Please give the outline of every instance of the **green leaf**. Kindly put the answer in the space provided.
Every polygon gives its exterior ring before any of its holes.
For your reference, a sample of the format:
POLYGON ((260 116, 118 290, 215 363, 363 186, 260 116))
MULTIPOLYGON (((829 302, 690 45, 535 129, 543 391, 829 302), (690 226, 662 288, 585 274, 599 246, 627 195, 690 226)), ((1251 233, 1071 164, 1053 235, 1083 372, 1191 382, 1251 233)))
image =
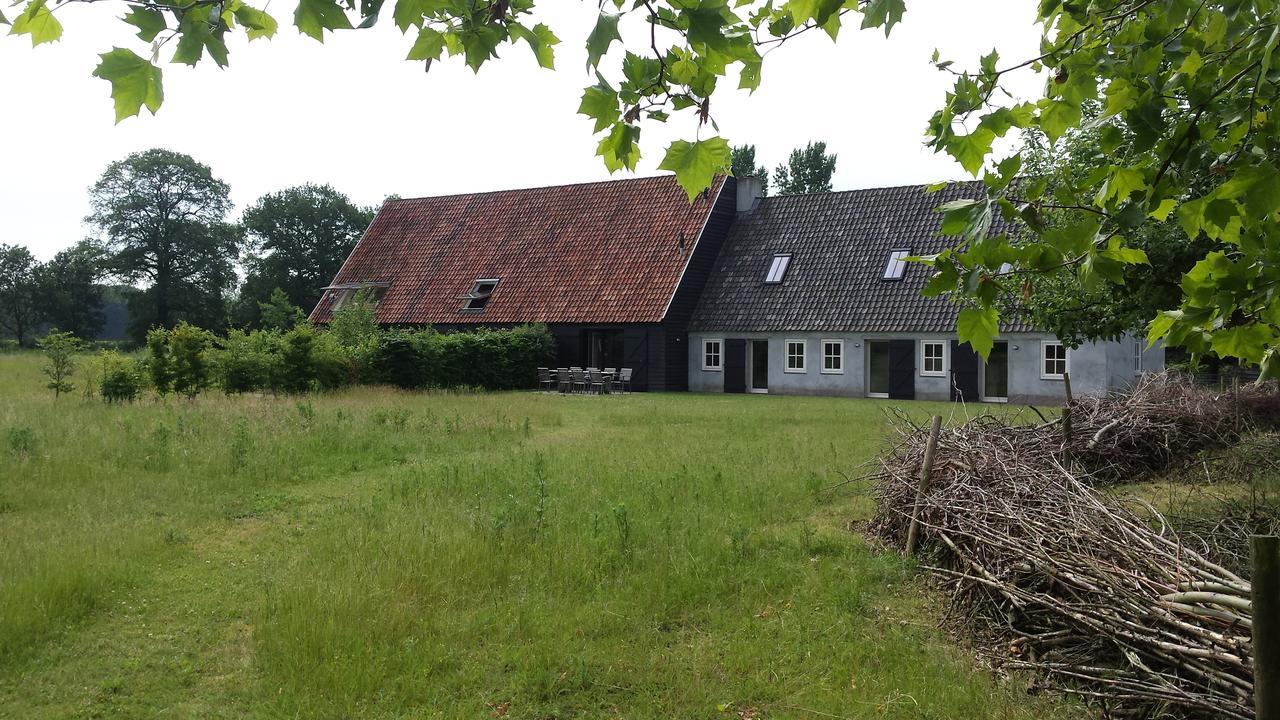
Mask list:
POLYGON ((1173 311, 1163 311, 1156 316, 1148 325, 1147 339, 1147 348, 1153 347, 1155 343, 1167 336, 1174 325, 1183 319, 1183 312, 1179 310, 1173 311))
POLYGON ((1162 200, 1156 209, 1149 214, 1150 217, 1163 223, 1178 205, 1177 200, 1173 198, 1167 198, 1162 200))
POLYGON ((957 332, 960 341, 969 343, 973 350, 985 359, 988 357, 998 333, 999 315, 997 310, 993 307, 980 308, 976 307, 968 307, 960 310, 957 321, 957 332))
POLYGON ((60 23, 48 8, 45 0, 31 0, 20 15, 14 18, 9 34, 13 35, 30 34, 33 47, 43 43, 52 42, 59 40, 63 31, 60 23))
POLYGON ((8 19, 5 16, 1 10, 0 13, 0 24, 9 25, 10 23, 8 19))
POLYGON ((422 28, 424 15, 437 10, 445 4, 439 0, 397 0, 393 12, 393 20, 395 25, 403 33, 407 32, 410 27, 422 28))
POLYGON ((262 38, 272 38, 277 31, 278 23, 274 17, 264 11, 245 5, 240 5, 234 12, 234 17, 241 25, 245 27, 247 36, 250 41, 262 38))
POLYGON ((160 11, 151 8, 133 7, 123 21, 139 28, 138 37, 145 42, 152 42, 158 34, 167 28, 165 17, 160 11))
POLYGON ((618 26, 620 16, 601 12, 599 15, 595 26, 587 40, 587 48, 588 54, 587 65, 588 69, 597 67, 601 58, 607 53, 611 44, 615 41, 621 41, 618 26))
POLYGON ((487 25, 482 25, 461 33, 460 38, 464 48, 466 64, 476 73, 484 62, 491 58, 497 57, 496 50, 503 38, 494 27, 487 25))
POLYGON ((609 171, 613 173, 621 169, 634 170, 641 156, 638 142, 641 128, 621 123, 616 123, 610 133, 601 140, 597 148, 597 155, 601 157, 609 171))
POLYGON ((691 143, 687 141, 675 141, 669 146, 659 169, 675 172, 677 180, 692 202, 700 192, 710 187, 717 173, 726 172, 730 169, 732 156, 730 147, 724 139, 719 137, 711 138, 691 143))
POLYGON ((512 39, 524 39, 532 50, 540 66, 546 69, 554 69, 554 53, 553 46, 559 44, 559 40, 547 25, 540 23, 529 29, 518 23, 510 23, 509 28, 512 39))
POLYGON ((578 113, 593 118, 595 122, 593 132, 599 132, 619 121, 621 115, 617 93, 602 83, 585 89, 579 106, 578 113))
POLYGON ((1144 173, 1138 168, 1116 168, 1100 190, 1097 205, 1104 207, 1112 200, 1119 202, 1127 200, 1132 193, 1146 189, 1147 185, 1144 173))
POLYGON ((300 32, 322 43, 324 30, 335 31, 341 29, 353 29, 350 21, 341 7, 333 0, 300 0, 294 15, 294 23, 300 32))
POLYGON ((1273 331, 1268 325, 1255 323, 1247 325, 1236 326, 1219 330, 1212 334, 1211 347, 1220 357, 1234 357, 1253 364, 1259 363, 1268 347, 1276 337, 1273 331))
POLYGON ((100 54, 101 61, 92 75, 111 82, 112 88, 111 95, 115 103, 116 124, 128 117, 138 115, 143 104, 154 114, 163 103, 162 71, 156 66, 127 49, 115 48, 111 52, 100 54))
POLYGON ((1079 105, 1061 100, 1055 100, 1047 103, 1041 110, 1039 121, 1039 126, 1045 133, 1050 142, 1056 142, 1069 128, 1078 126, 1081 120, 1081 109, 1079 105))
POLYGON ((901 21, 906 8, 904 0, 871 0, 862 7, 864 17, 861 26, 862 30, 873 27, 884 27, 886 37, 888 37, 894 25, 901 21))
POLYGON ((974 175, 980 171, 987 155, 991 152, 996 135, 989 129, 981 127, 967 135, 955 135, 947 143, 947 152, 959 162, 965 170, 974 175))
POLYGON ((1203 65, 1203 60, 1198 51, 1193 48, 1179 67, 1178 72, 1193 77, 1197 74, 1203 65))
POLYGON ((443 35, 439 32, 429 27, 423 27, 420 31, 406 58, 407 60, 426 61, 432 61, 440 59, 445 43, 443 35))

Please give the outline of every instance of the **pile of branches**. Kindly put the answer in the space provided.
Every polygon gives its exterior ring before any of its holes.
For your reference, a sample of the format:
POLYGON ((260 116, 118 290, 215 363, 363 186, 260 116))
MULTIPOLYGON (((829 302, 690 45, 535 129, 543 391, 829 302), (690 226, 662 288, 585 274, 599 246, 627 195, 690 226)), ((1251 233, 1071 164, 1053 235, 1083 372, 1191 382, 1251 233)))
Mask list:
POLYGON ((894 422, 900 440, 883 459, 876 486, 877 510, 871 530, 889 544, 904 544, 914 508, 920 520, 920 550, 928 567, 953 591, 953 615, 967 625, 987 654, 1002 667, 1039 670, 1050 686, 1089 697, 1104 705, 1107 715, 1253 718, 1250 585, 1246 577, 1224 567, 1184 543, 1154 507, 1125 505, 1106 498, 1094 485, 1159 470, 1199 450, 1235 441, 1251 424, 1235 393, 1214 394, 1161 378, 1142 383, 1130 397, 1073 402, 1072 434, 1064 438, 1060 420, 1027 426, 984 415, 941 434, 932 467, 930 488, 916 502, 928 431, 900 414, 894 422))

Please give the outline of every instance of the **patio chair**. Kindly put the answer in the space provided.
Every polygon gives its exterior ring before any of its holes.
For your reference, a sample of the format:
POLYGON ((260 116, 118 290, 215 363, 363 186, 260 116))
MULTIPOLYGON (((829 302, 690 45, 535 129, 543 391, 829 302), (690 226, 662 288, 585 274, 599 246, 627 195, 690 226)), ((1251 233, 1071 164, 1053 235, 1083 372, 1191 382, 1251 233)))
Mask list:
POLYGON ((572 392, 572 379, 570 369, 561 367, 557 369, 556 379, 559 392, 564 393, 572 392))
POLYGON ((571 373, 572 381, 571 390, 577 393, 579 386, 585 393, 588 381, 586 372, 579 368, 571 368, 571 373))
POLYGON ((548 368, 542 367, 537 368, 539 387, 544 391, 550 392, 555 387, 555 381, 552 375, 552 371, 548 368))
POLYGON ((630 392, 630 389, 632 377, 632 368, 621 368, 621 376, 617 382, 621 389, 625 393, 630 392))
POLYGON ((606 392, 606 387, 604 379, 601 371, 595 368, 590 368, 587 370, 588 380, 588 386, 591 392, 595 392, 602 395, 606 392))

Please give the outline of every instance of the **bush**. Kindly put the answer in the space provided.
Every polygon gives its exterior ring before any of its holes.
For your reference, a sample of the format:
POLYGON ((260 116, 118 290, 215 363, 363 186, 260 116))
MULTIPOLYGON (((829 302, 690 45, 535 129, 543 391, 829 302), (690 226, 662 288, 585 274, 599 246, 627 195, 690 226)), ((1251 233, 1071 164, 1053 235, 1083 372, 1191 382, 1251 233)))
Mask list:
POLYGON ((302 393, 311 389, 316 381, 316 372, 313 354, 315 336, 315 332, 309 325, 299 325, 284 335, 282 346, 282 363, 280 389, 290 393, 302 393))
POLYGON ((554 356, 554 340, 545 326, 522 326, 503 330, 481 329, 469 332, 441 334, 430 331, 388 333, 382 337, 370 361, 369 380, 409 389, 428 387, 453 388, 467 387, 494 390, 534 387, 537 381, 536 368, 550 363, 554 356))
POLYGON ((353 383, 358 376, 354 370, 354 361, 346 350, 340 346, 332 334, 327 332, 314 331, 314 337, 311 356, 317 385, 319 389, 326 390, 338 388, 353 383))
POLYGON ((164 396, 173 389, 173 374, 174 370, 172 356, 169 350, 169 331, 163 328, 157 327, 148 331, 146 338, 146 345, 148 353, 147 368, 152 384, 157 393, 164 396))
POLYGON ((139 396, 143 389, 145 380, 142 363, 127 358, 112 350, 104 350, 99 355, 99 391, 104 401, 110 403, 131 402, 139 396))
POLYGON ((373 381, 406 389, 421 389, 430 385, 435 374, 440 347, 438 334, 431 331, 412 332, 406 331, 395 331, 384 335, 371 359, 370 376, 373 381))
POLYGON ((212 344, 212 334, 207 331, 183 321, 168 333, 168 343, 172 361, 172 378, 174 391, 192 398, 209 385, 209 371, 205 358, 205 354, 212 344))
POLYGON ((231 330, 226 338, 220 342, 220 347, 208 355, 216 383, 228 394, 250 392, 276 388, 279 384, 282 366, 280 333, 271 331, 255 331, 248 333, 238 330, 231 330))

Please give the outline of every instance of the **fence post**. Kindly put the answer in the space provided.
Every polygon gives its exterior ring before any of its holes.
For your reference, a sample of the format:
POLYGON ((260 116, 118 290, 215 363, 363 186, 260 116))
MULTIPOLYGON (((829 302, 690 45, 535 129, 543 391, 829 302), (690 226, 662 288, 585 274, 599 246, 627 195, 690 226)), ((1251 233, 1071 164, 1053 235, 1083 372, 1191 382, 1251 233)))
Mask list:
POLYGON ((908 532, 905 551, 907 556, 913 555, 917 544, 919 528, 919 517, 923 500, 928 491, 932 467, 937 446, 939 439, 942 419, 941 415, 933 415, 931 425, 930 432, 920 473, 920 478, 908 532))
POLYGON ((1064 371, 1063 375, 1065 395, 1065 403, 1062 415, 1062 421, 1064 448, 1067 453, 1070 454, 1070 444, 1072 433, 1072 406, 1073 398, 1069 373, 1064 371))
POLYGON ((1280 720, 1280 537, 1268 535, 1252 535, 1251 539, 1252 561, 1252 640, 1254 660, 1254 692, 1256 720, 1280 720))

